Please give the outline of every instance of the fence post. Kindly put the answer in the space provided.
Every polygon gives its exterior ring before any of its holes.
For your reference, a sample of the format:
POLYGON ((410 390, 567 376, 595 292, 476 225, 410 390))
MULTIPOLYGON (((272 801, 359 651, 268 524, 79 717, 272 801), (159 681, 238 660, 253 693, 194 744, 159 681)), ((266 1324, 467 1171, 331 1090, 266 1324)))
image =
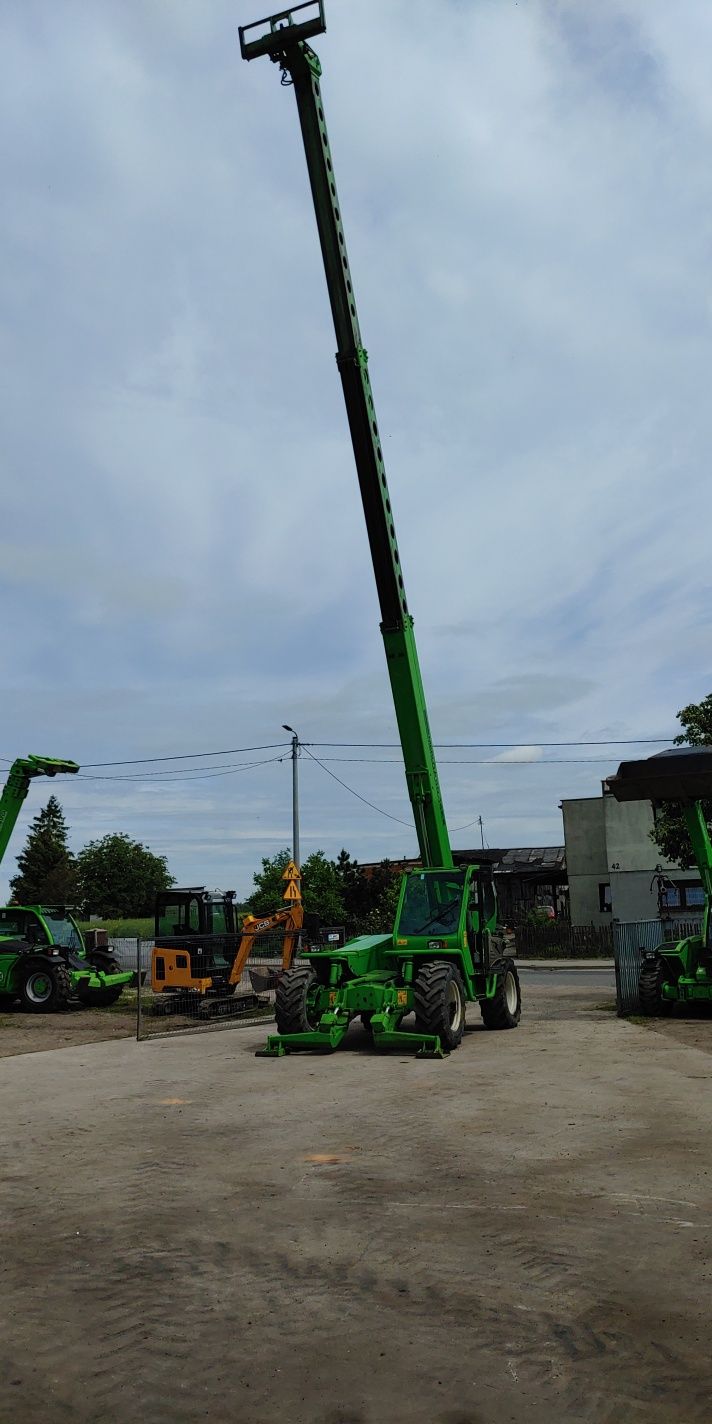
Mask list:
POLYGON ((141 978, 142 974, 141 959, 141 941, 140 936, 136 939, 137 987, 137 1003, 136 1036, 137 1042, 142 1040, 142 985, 141 978))

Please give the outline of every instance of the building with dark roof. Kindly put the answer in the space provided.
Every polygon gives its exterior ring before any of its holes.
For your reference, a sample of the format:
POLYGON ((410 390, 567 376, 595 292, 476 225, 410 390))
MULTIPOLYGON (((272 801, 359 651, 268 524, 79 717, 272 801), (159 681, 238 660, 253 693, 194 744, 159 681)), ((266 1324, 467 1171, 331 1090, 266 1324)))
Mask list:
MULTIPOLYGON (((555 917, 568 917, 568 889, 565 846, 540 847, 453 850, 453 857, 456 865, 488 863, 492 865, 498 900, 501 923, 521 923, 529 912, 537 908, 550 909, 555 917)), ((420 858, 389 861, 394 871, 400 872, 420 865, 420 858)), ((361 869, 367 876, 376 870, 380 862, 361 863, 361 869)))

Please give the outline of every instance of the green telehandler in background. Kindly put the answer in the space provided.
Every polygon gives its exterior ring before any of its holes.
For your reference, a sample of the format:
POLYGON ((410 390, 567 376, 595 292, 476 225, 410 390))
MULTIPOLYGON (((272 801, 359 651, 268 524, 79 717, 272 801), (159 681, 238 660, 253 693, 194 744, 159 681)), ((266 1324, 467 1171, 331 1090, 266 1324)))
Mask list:
MULTIPOLYGON (((66 908, 35 905, 10 905, 0 909, 0 998, 18 1001, 27 1012, 46 1013, 61 1010, 73 996, 87 1007, 109 1006, 118 1000, 124 987, 134 979, 132 972, 122 972, 106 947, 87 948, 77 924, 66 908)), ((13 762, 0 801, 0 864, 4 856, 32 780, 36 777, 78 773, 77 762, 31 755, 13 762)))
POLYGON ((676 803, 682 811, 704 892, 704 911, 700 934, 663 942, 656 950, 647 952, 642 961, 639 980, 639 997, 643 1013, 648 1016, 670 1015, 676 1003, 712 1002, 712 927, 710 907, 712 902, 712 844, 702 805, 702 799, 712 797, 712 751, 697 747, 678 747, 643 759, 621 763, 616 775, 606 780, 608 789, 618 802, 649 800, 654 804, 676 803))
POLYGON ((417 1046, 420 1056, 440 1057, 460 1044, 464 1032, 466 1001, 478 1001, 486 1028, 507 1029, 518 1025, 521 1009, 519 981, 513 960, 503 957, 495 939, 496 905, 491 869, 485 865, 455 869, 447 830, 411 616, 409 612, 365 348, 362 342, 320 86, 321 64, 307 41, 326 29, 323 0, 312 0, 240 29, 242 58, 268 57, 281 69, 282 83, 294 87, 338 347, 337 354, 382 617, 382 632, 422 867, 404 874, 393 933, 357 938, 338 950, 314 950, 301 956, 307 961, 282 974, 276 992, 277 1034, 270 1037, 264 1054, 278 1056, 295 1049, 335 1049, 343 1041, 353 1017, 360 1017, 377 1048, 417 1046), (415 1030, 401 1031, 401 1021, 415 1012, 415 1030))

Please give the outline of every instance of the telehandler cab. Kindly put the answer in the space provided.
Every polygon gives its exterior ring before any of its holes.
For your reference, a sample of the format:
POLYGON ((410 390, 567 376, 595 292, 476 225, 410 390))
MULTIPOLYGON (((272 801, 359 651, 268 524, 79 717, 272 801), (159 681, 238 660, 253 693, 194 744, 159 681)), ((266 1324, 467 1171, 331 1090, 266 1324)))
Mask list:
POLYGON ((677 1002, 712 1001, 712 923, 710 909, 712 898, 712 845, 701 798, 712 798, 712 750, 701 747, 677 747, 640 760, 624 762, 606 784, 611 794, 620 802, 647 800, 660 804, 676 803, 682 811, 704 893, 704 908, 701 934, 666 942, 644 956, 639 976, 639 996, 643 1014, 650 1016, 670 1014, 677 1002))
POLYGON ((515 1028, 522 1008, 515 964, 495 948, 496 904, 490 872, 482 865, 455 871, 443 806, 411 616, 409 612, 366 353, 362 341, 320 85, 321 63, 307 41, 326 30, 323 0, 287 8, 240 30, 241 54, 247 62, 264 55, 278 66, 283 84, 294 88, 338 348, 336 359, 343 390, 382 617, 381 627, 422 866, 404 875, 393 933, 357 938, 338 950, 313 950, 304 956, 307 962, 282 975, 276 991, 277 1034, 270 1037, 264 1053, 278 1057, 293 1049, 334 1049, 342 1042, 352 1018, 360 1015, 377 1047, 415 1046, 422 1056, 440 1056, 459 1045, 465 1026, 465 1002, 478 1000, 487 1028, 515 1028), (401 1021, 415 1011, 415 1032, 401 1032, 401 1021))

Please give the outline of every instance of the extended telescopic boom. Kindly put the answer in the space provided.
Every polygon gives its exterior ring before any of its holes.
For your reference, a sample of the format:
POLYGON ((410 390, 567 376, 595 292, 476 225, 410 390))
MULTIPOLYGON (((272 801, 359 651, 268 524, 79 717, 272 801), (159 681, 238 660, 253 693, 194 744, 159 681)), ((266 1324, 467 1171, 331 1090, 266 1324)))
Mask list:
POLYGON ((75 773, 79 771, 79 766, 76 762, 30 755, 26 758, 19 758, 12 764, 5 787, 0 798, 0 863, 2 861, 32 779, 44 775, 52 777, 59 773, 75 773))
POLYGON ((320 87, 321 64, 306 40, 326 30, 323 0, 312 0, 240 29, 241 53, 247 61, 266 54, 281 67, 283 82, 294 86, 338 347, 336 359, 341 376, 382 617, 381 624, 408 785, 423 866, 452 868, 453 862, 437 772, 411 616, 409 612, 365 350, 362 343, 320 87))

